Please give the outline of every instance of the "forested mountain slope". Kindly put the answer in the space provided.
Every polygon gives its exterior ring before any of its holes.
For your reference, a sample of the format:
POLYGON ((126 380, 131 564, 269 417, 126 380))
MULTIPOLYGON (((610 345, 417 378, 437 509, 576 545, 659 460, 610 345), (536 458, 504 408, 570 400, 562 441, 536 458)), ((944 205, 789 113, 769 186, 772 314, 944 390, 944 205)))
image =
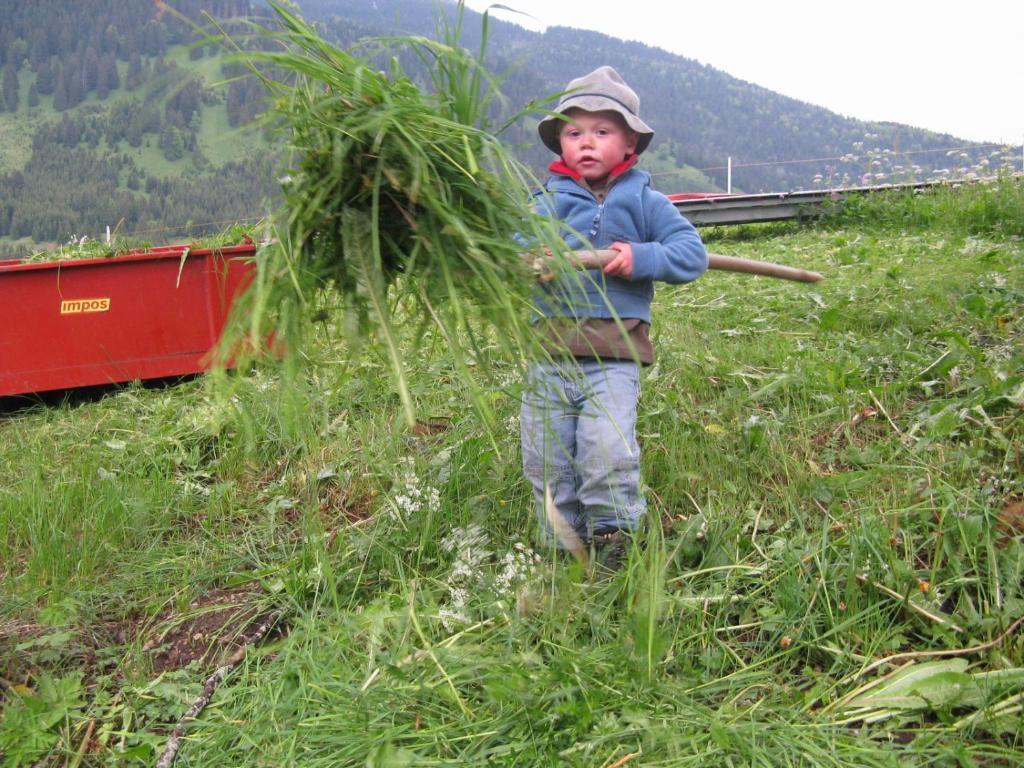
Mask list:
MULTIPOLYGON (((193 46, 198 35, 183 18, 207 24, 206 14, 233 29, 230 19, 266 12, 261 0, 140 0, 128 3, 118 0, 37 1, 0 0, 0 220, 0 251, 104 231, 105 226, 158 241, 219 228, 232 221, 259 218, 274 204, 278 161, 268 135, 248 127, 261 108, 262 89, 253 78, 240 78, 218 45, 193 46)), ((567 79, 606 62, 617 67, 642 96, 644 116, 658 131, 645 162, 664 191, 712 190, 724 188, 726 157, 734 158, 733 188, 750 192, 811 187, 816 173, 834 181, 851 180, 871 171, 872 150, 909 177, 915 163, 922 175, 948 159, 939 149, 967 144, 954 138, 904 126, 856 121, 736 79, 716 69, 657 48, 576 29, 551 28, 542 34, 492 19, 488 65, 502 74, 510 110, 561 89, 567 79), (834 158, 817 163, 799 162, 811 158, 834 158)), ((398 31, 435 35, 439 6, 454 18, 456 5, 427 0, 299 0, 304 15, 317 20, 325 36, 349 45, 368 35, 398 31)), ((535 138, 534 121, 520 121, 504 137, 539 172, 549 159, 535 138)), ((470 50, 478 47, 480 15, 466 10, 461 40, 470 50)))
POLYGON ((3 69, 0 78, 0 236, 12 244, 6 249, 103 232, 108 225, 120 234, 133 234, 154 241, 225 227, 230 221, 262 215, 276 190, 274 158, 251 149, 267 142, 257 132, 243 130, 258 109, 263 89, 251 79, 216 85, 235 75, 218 46, 188 47, 198 36, 180 16, 203 22, 204 11, 221 20, 252 13, 250 0, 174 0, 174 12, 163 2, 96 0, 19 2, 3 0, 0 5, 4 23, 0 30, 3 69))
MULTIPOLYGON (((970 144, 951 136, 902 125, 855 120, 738 79, 712 67, 661 49, 584 30, 553 26, 543 33, 531 32, 511 23, 493 20, 489 46, 492 68, 516 67, 505 88, 513 105, 562 89, 568 79, 603 64, 613 64, 640 94, 644 118, 657 130, 654 146, 667 142, 677 163, 703 169, 718 168, 710 173, 719 184, 724 184, 724 164, 730 155, 735 163, 779 163, 746 169, 739 180, 746 191, 777 191, 811 186, 814 174, 833 166, 836 179, 848 172, 851 178, 870 171, 865 150, 876 148, 907 154, 904 165, 918 164, 924 173, 949 161, 944 153, 920 152, 970 144), (778 162, 836 157, 831 163, 778 162), (840 162, 839 157, 857 155, 859 159, 840 162)), ((429 35, 436 29, 431 0, 376 0, 371 4, 356 0, 305 0, 302 4, 308 15, 322 17, 335 35, 352 21, 429 35)), ((466 12, 464 41, 473 50, 480 36, 476 15, 466 12)), ((523 135, 536 148, 532 156, 539 162, 545 157, 529 130, 523 135)))

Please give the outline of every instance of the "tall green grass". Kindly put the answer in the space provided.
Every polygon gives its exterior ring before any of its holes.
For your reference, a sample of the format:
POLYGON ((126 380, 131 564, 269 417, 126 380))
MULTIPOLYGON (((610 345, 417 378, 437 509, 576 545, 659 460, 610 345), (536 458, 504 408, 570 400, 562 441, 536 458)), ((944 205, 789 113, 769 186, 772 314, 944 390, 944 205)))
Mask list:
POLYGON ((5 699, 0 738, 30 722, 49 740, 30 761, 74 759, 91 719, 99 739, 80 764, 149 763, 206 674, 200 666, 156 675, 146 641, 181 620, 192 600, 214 590, 256 585, 256 603, 285 611, 285 632, 249 654, 190 732, 179 759, 190 764, 407 765, 615 765, 731 764, 736 765, 1015 765, 1021 760, 1020 700, 1024 642, 1019 630, 989 648, 962 656, 968 667, 928 672, 928 657, 900 659, 868 673, 869 665, 890 655, 967 649, 995 641, 1024 611, 1024 535, 1006 513, 1024 498, 1021 457, 1024 392, 1022 242, 995 226, 986 231, 853 220, 815 228, 788 225, 705 232, 713 251, 806 265, 827 275, 813 288, 724 273, 658 292, 655 310, 657 364, 645 372, 639 424, 651 511, 648 530, 620 573, 601 577, 534 546, 531 500, 518 466, 518 369, 510 361, 494 366, 490 404, 502 429, 489 439, 444 342, 397 329, 409 363, 408 388, 435 428, 408 429, 387 358, 347 358, 343 320, 334 316, 316 325, 309 349, 322 364, 286 376, 270 364, 161 389, 129 387, 100 398, 6 412, 0 424, 0 683, 5 699), (878 722, 862 723, 848 704, 863 685, 909 661, 925 675, 919 694, 875 710, 878 722), (26 718, 31 706, 63 714, 58 725, 26 718))
MULTIPOLYGON (((286 354, 301 359, 305 329, 312 318, 334 313, 343 317, 351 350, 371 343, 386 354, 408 424, 415 423, 416 412, 400 325, 411 324, 445 344, 474 406, 490 421, 489 401, 470 366, 489 370, 489 350, 496 349, 507 359, 522 360, 538 353, 529 322, 530 273, 519 255, 526 247, 560 249, 555 223, 529 211, 531 175, 496 138, 503 126, 491 124, 495 106, 501 99, 498 80, 482 64, 488 33, 485 13, 479 53, 472 54, 460 46, 463 6, 456 7, 453 21, 443 17, 437 41, 419 37, 378 38, 351 52, 334 46, 284 4, 271 2, 275 25, 255 28, 263 43, 258 50, 238 55, 265 86, 273 103, 266 119, 282 131, 289 155, 275 242, 265 250, 248 314, 251 340, 263 339, 269 329, 286 342, 286 354), (401 60, 411 56, 423 64, 432 81, 421 84, 406 72, 401 60)), ((534 102, 513 116, 509 122, 538 109, 534 102)))
POLYGON ((852 196, 836 207, 828 218, 836 225, 855 225, 861 229, 925 228, 981 235, 1024 237, 1024 203, 1020 189, 1023 182, 1020 176, 1004 174, 995 179, 976 182, 952 182, 940 187, 852 196))

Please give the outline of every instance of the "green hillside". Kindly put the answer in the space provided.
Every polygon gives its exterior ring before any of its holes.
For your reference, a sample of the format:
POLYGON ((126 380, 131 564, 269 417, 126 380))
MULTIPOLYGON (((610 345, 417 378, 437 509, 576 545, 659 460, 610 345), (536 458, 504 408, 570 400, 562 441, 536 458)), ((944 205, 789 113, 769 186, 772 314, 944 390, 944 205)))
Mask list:
MULTIPOLYGON (((687 186, 688 168, 706 169, 714 184, 726 186, 726 158, 743 167, 733 174, 734 188, 748 193, 813 188, 816 174, 836 185, 857 183, 869 172, 871 182, 917 180, 944 169, 954 173, 980 163, 995 169, 1002 161, 988 158, 995 148, 904 125, 852 119, 738 79, 725 72, 665 50, 587 30, 554 26, 539 34, 504 21, 490 21, 489 61, 493 70, 509 72, 504 85, 513 105, 562 90, 568 78, 604 64, 613 64, 641 96, 643 116, 656 130, 654 146, 671 141, 674 165, 683 172, 657 177, 664 192, 711 191, 687 186), (946 155, 949 147, 972 147, 966 157, 946 155)), ((352 39, 351 29, 401 30, 427 36, 434 35, 436 4, 428 0, 302 0, 304 12, 321 19, 326 31, 341 39, 352 39)), ((542 168, 547 159, 528 122, 510 130, 510 141, 527 146, 521 157, 542 168)), ((467 12, 464 27, 465 47, 475 51, 480 35, 479 16, 467 12)), ((1019 168, 1019 151, 1012 156, 1019 168)))
MULTIPOLYGON (((209 233, 230 223, 263 216, 276 192, 274 151, 266 137, 250 125, 263 95, 253 80, 237 81, 239 67, 230 65, 220 46, 193 47, 198 34, 178 16, 155 5, 140 4, 125 14, 120 4, 96 0, 75 5, 43 3, 11 10, 16 23, 1 34, 7 53, 3 81, 8 88, 0 116, 0 248, 28 248, 85 234, 97 237, 108 225, 124 236, 160 241, 209 233), (91 31, 71 51, 62 48, 72 29, 91 31), (34 21, 51 10, 49 35, 36 35, 34 21)), ((217 7, 223 18, 249 12, 249 2, 184 2, 175 4, 178 10, 200 21, 202 9, 217 7)))
MULTIPOLYGON (((0 173, 22 170, 31 157, 33 138, 40 128, 66 117, 74 121, 117 111, 120 105, 141 104, 158 113, 164 112, 173 94, 163 83, 147 82, 132 90, 122 87, 116 88, 103 100, 92 94, 76 106, 58 112, 53 106, 53 94, 40 96, 35 106, 29 106, 27 91, 35 85, 36 75, 26 65, 18 73, 21 95, 17 112, 0 112, 0 137, 4 141, 0 151, 0 173)), ((244 159, 265 143, 260 134, 244 126, 233 127, 229 124, 225 101, 226 88, 219 84, 225 80, 223 56, 218 54, 193 60, 186 45, 169 46, 164 60, 175 67, 174 80, 184 83, 197 78, 203 85, 206 100, 199 106, 197 124, 198 148, 215 166, 244 159)), ((159 146, 159 134, 154 134, 137 148, 124 139, 112 145, 102 140, 97 147, 101 152, 126 153, 145 173, 162 176, 172 173, 180 174, 192 161, 193 150, 178 160, 169 160, 159 146)), ((123 72, 127 67, 122 63, 118 68, 123 72)))
MULTIPOLYGON (((253 78, 237 79, 220 46, 191 47, 198 35, 180 16, 210 27, 206 12, 237 35, 242 28, 233 20, 261 13, 256 0, 188 0, 128 3, 110 0, 1 2, 0 52, 0 251, 22 251, 78 235, 98 236, 108 225, 125 234, 163 241, 213 232, 223 223, 261 218, 279 194, 277 153, 268 136, 248 128, 261 109, 262 89, 253 78)), ((779 191, 825 184, 910 180, 941 171, 961 175, 997 169, 1002 159, 982 145, 951 158, 937 150, 969 143, 905 126, 852 120, 738 80, 725 73, 662 50, 578 29, 552 28, 541 34, 492 20, 487 64, 502 75, 509 110, 562 89, 566 75, 612 61, 643 96, 644 114, 658 132, 644 163, 664 192, 724 190, 726 156, 735 162, 734 191, 779 191), (789 162, 803 158, 832 158, 815 163, 789 162)), ((456 5, 425 0, 300 0, 301 11, 317 21, 325 37, 350 45, 369 35, 401 31, 434 36, 439 7, 453 17, 456 5)), ((550 159, 536 140, 533 119, 512 124, 503 137, 538 174, 550 159)), ((463 44, 475 50, 481 33, 479 14, 465 12, 463 44)), ((401 61, 415 73, 416 61, 401 61)))

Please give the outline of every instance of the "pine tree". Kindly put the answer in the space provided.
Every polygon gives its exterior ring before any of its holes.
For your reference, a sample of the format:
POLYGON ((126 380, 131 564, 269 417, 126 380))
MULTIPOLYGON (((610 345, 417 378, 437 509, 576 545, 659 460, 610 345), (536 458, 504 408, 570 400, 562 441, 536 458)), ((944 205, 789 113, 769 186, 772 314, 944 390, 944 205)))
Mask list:
POLYGON ((133 50, 129 58, 126 76, 125 87, 129 90, 134 90, 142 83, 143 68, 143 64, 141 56, 137 50, 133 50))
POLYGON ((143 137, 145 130, 143 117, 138 109, 132 115, 129 121, 126 136, 129 145, 136 148, 142 146, 143 137))
POLYGON ((162 133, 160 139, 160 146, 166 159, 173 161, 177 160, 183 157, 185 153, 185 141, 182 131, 173 126, 168 125, 162 133))
POLYGON ((97 75, 97 84, 96 89, 98 98, 102 100, 107 98, 110 92, 118 87, 118 80, 116 60, 112 54, 104 54, 99 61, 97 75))
POLYGON ((73 148, 78 145, 81 140, 81 127, 77 120, 71 120, 66 113, 63 117, 59 126, 61 143, 69 147, 73 148))
POLYGON ((121 39, 116 26, 109 23, 103 35, 103 50, 109 54, 115 57, 120 53, 121 47, 121 39))
POLYGON ((17 73, 13 65, 9 64, 4 67, 2 90, 3 101, 8 111, 16 112, 18 108, 19 96, 19 83, 17 73))
POLYGON ((67 108, 71 108, 78 105, 85 99, 86 95, 83 84, 83 79, 81 75, 81 66, 76 66, 74 62, 70 62, 64 69, 64 82, 67 101, 67 108))
POLYGON ((111 90, 117 90, 120 86, 120 80, 116 57, 112 52, 108 54, 108 85, 111 90))
POLYGON ((99 73, 99 57, 95 49, 91 46, 87 49, 83 59, 82 70, 82 78, 83 94, 87 94, 97 88, 99 73))
POLYGON ((37 73, 35 85, 39 93, 43 95, 48 95, 54 93, 55 79, 54 70, 49 60, 47 59, 40 63, 37 73))
POLYGON ((63 78, 58 78, 53 93, 53 108, 57 111, 65 111, 68 107, 68 103, 67 92, 63 78))
POLYGON ((40 65, 44 62, 48 60, 49 56, 45 49, 45 31, 37 29, 31 33, 29 45, 29 62, 33 71, 38 72, 40 65))

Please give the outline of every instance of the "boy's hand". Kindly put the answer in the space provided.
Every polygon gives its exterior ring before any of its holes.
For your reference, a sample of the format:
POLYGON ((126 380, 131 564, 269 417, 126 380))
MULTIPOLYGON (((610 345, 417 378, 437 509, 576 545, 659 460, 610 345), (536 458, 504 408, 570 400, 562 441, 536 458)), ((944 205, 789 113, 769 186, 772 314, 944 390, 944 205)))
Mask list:
POLYGON ((615 242, 608 247, 618 253, 604 268, 603 272, 608 275, 631 279, 633 271, 633 253, 631 244, 622 242, 615 242))

